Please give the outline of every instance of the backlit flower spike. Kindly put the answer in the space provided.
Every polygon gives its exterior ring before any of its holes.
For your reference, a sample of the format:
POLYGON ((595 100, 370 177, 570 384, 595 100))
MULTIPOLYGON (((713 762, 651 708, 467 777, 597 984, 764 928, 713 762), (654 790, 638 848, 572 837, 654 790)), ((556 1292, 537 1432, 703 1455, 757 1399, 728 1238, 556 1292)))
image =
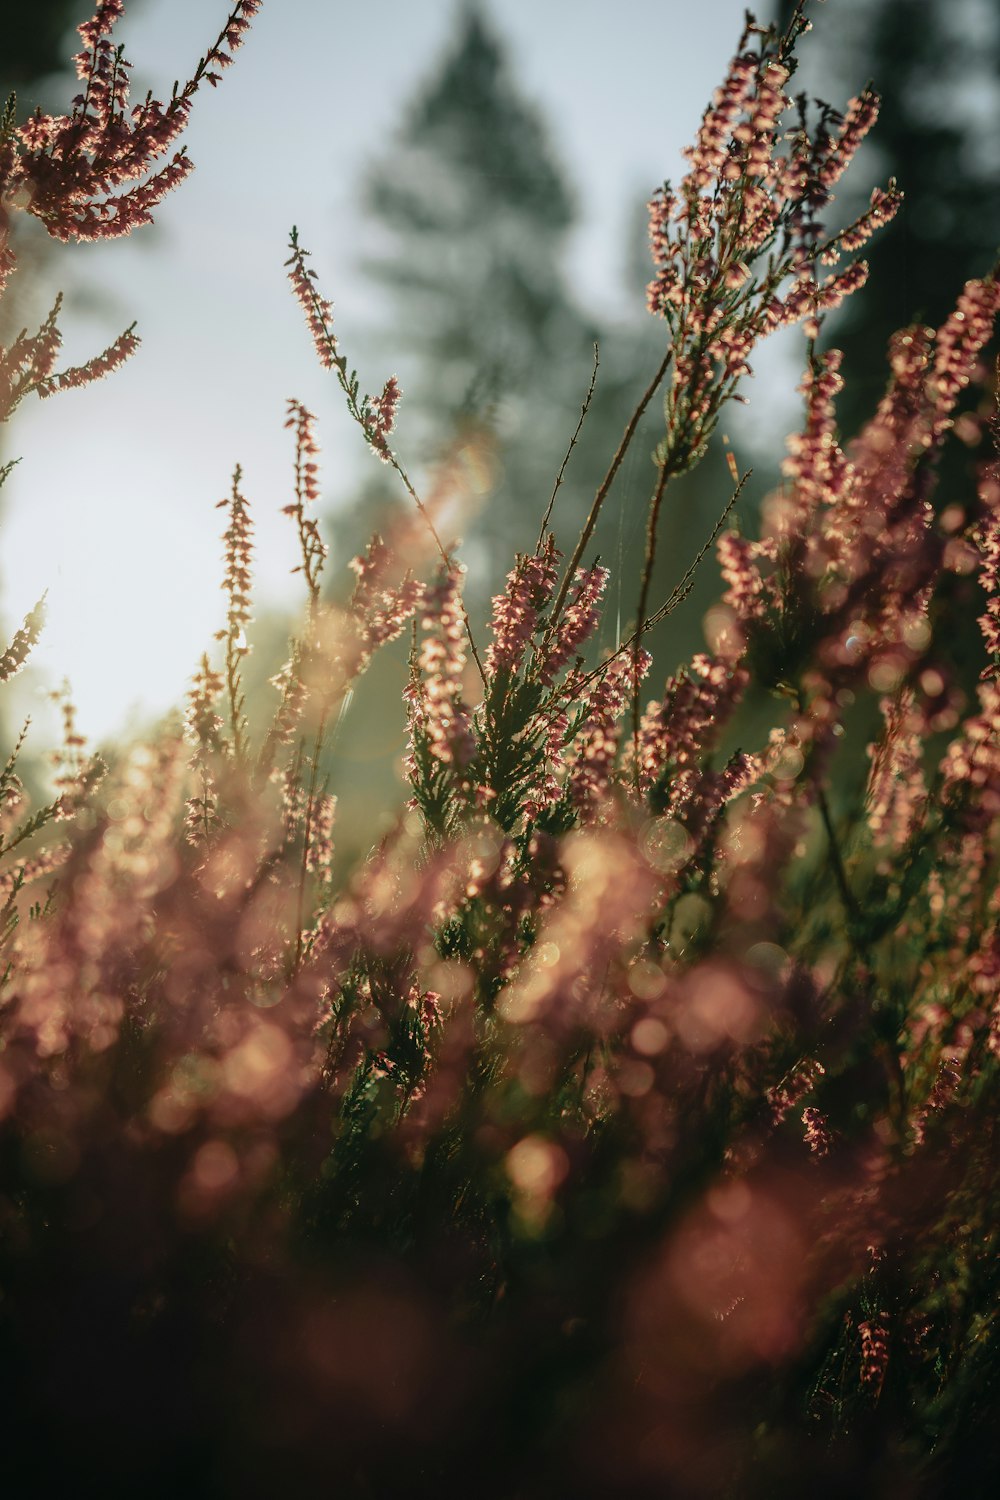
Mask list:
POLYGON ((909 687, 892 698, 884 698, 879 705, 883 720, 883 731, 879 739, 867 747, 871 763, 864 808, 874 843, 897 851, 904 848, 915 831, 926 805, 928 792, 923 767, 924 745, 932 729, 913 689, 909 687))
POLYGON ((612 796, 621 730, 621 719, 653 663, 648 651, 642 650, 637 661, 633 652, 621 653, 610 660, 590 691, 582 721, 563 757, 568 770, 566 790, 584 824, 599 822, 606 814, 612 796))
MULTIPOLYGON (((1000 678, 1000 462, 994 462, 986 468, 979 486, 979 496, 984 512, 983 518, 973 534, 980 556, 979 581, 987 600, 986 612, 977 621, 990 659, 982 674, 984 678, 1000 678)), ((1000 420, 993 418, 994 442, 1000 443, 1000 420)))
POLYGON ((364 404, 368 419, 366 431, 369 438, 370 445, 383 462, 390 463, 390 455, 388 439, 394 429, 401 392, 397 378, 393 375, 387 380, 379 398, 368 398, 364 404))
POLYGON ((722 171, 729 154, 729 143, 734 127, 753 96, 758 79, 758 57, 745 49, 748 37, 745 31, 736 57, 731 62, 727 76, 722 86, 716 90, 711 106, 706 110, 694 145, 683 150, 691 168, 681 184, 681 196, 704 191, 722 171))
POLYGON ((750 676, 744 667, 723 656, 712 657, 700 652, 689 665, 667 680, 663 699, 649 704, 641 720, 639 734, 633 750, 638 788, 644 793, 656 792, 665 805, 656 809, 677 816, 685 815, 697 798, 701 780, 701 766, 744 693, 750 676))
POLYGON ((60 293, 37 333, 30 337, 23 329, 7 349, 0 347, 0 421, 5 421, 29 392, 39 389, 50 376, 62 342, 62 337, 57 320, 63 301, 60 293))
POLYGON ((364 670, 376 650, 399 637, 409 621, 424 603, 426 587, 406 571, 401 578, 393 566, 393 553, 376 532, 364 554, 354 557, 349 565, 357 580, 348 606, 358 631, 361 653, 358 670, 364 670))
POLYGON ((241 470, 237 467, 234 474, 231 495, 218 504, 218 508, 226 508, 228 512, 228 523, 223 539, 225 546, 225 573, 223 587, 228 602, 226 630, 220 638, 231 637, 237 644, 237 649, 244 655, 249 649, 246 643, 246 629, 251 621, 251 601, 253 546, 253 525, 247 500, 240 491, 241 470))
POLYGON ((544 654, 540 667, 540 679, 550 686, 560 671, 576 657, 582 647, 598 627, 600 616, 600 605, 610 574, 607 568, 594 564, 590 569, 577 569, 573 589, 550 646, 544 654))
POLYGON ((463 699, 462 678, 466 662, 464 646, 465 632, 460 590, 464 568, 453 563, 447 570, 441 569, 435 583, 428 589, 424 598, 419 666, 422 682, 423 722, 433 756, 443 763, 453 765, 460 770, 469 764, 476 752, 471 715, 463 699))
POLYGON ((542 612, 551 602, 558 579, 558 555, 553 535, 549 533, 539 551, 534 554, 519 554, 514 567, 508 574, 504 590, 493 598, 489 629, 492 638, 486 654, 486 666, 491 678, 503 673, 509 679, 521 668, 526 650, 534 635, 542 612))
POLYGON ((820 180, 827 189, 831 188, 839 181, 856 154, 862 142, 877 121, 880 107, 880 98, 869 87, 848 102, 838 131, 831 141, 829 156, 821 169, 820 180))
POLYGON ((316 417, 301 402, 293 398, 287 402, 285 428, 293 430, 295 439, 294 474, 294 500, 283 508, 283 513, 294 519, 299 538, 301 562, 293 571, 303 573, 312 609, 319 604, 320 577, 329 550, 320 533, 318 522, 312 512, 319 502, 318 461, 319 447, 315 431, 316 417))
POLYGON ((192 98, 203 81, 218 82, 211 65, 224 66, 230 55, 223 52, 223 43, 239 46, 249 19, 259 7, 257 0, 244 0, 232 9, 218 41, 200 61, 191 78, 164 105, 151 96, 130 111, 128 104, 130 64, 109 36, 125 11, 121 0, 106 0, 78 30, 84 45, 74 60, 82 86, 69 115, 49 116, 37 111, 0 155, 0 177, 6 202, 37 217, 53 237, 63 240, 88 240, 117 237, 151 221, 152 210, 192 169, 184 150, 178 151, 166 166, 157 166, 188 123, 192 98), (129 190, 116 196, 115 189, 131 185, 129 190))
POLYGON ((0 655, 0 683, 6 683, 19 673, 25 663, 30 652, 40 637, 45 623, 45 594, 25 617, 22 624, 5 650, 0 655))
POLYGON ((935 407, 931 436, 937 441, 950 426, 953 410, 958 398, 972 378, 980 353, 992 335, 1000 307, 1000 281, 992 276, 979 280, 969 280, 963 289, 955 308, 938 331, 935 343, 935 355, 930 377, 930 388, 935 407))
POLYGON ((346 376, 346 361, 339 352, 333 326, 333 304, 322 297, 316 286, 316 273, 305 265, 310 253, 299 245, 297 230, 293 226, 290 239, 291 255, 285 263, 293 292, 305 316, 316 354, 322 367, 329 370, 338 369, 342 376, 346 376))
POLYGON ((88 385, 119 368, 139 348, 140 338, 134 333, 134 325, 122 333, 107 349, 84 364, 56 373, 41 381, 36 388, 40 397, 45 398, 58 392, 88 385))
POLYGON ((788 440, 789 454, 782 464, 782 471, 803 495, 806 508, 810 509, 822 497, 839 487, 844 470, 844 456, 836 441, 836 399, 843 387, 843 379, 839 373, 843 355, 836 349, 827 351, 816 363, 810 365, 799 388, 806 400, 806 420, 803 432, 788 440))

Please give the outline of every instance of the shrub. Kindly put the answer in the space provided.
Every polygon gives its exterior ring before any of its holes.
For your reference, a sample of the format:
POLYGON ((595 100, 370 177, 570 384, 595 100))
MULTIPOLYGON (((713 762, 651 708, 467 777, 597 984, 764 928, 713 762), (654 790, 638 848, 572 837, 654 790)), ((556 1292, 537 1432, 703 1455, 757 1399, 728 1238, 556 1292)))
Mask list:
MULTIPOLYGON (((684 181, 652 198, 650 312, 664 320, 668 353, 640 399, 565 565, 546 511, 534 554, 516 556, 480 647, 462 605, 462 569, 391 443, 399 385, 364 395, 294 230, 287 267, 316 348, 375 455, 392 467, 413 503, 413 522, 357 557, 349 602, 334 606, 324 590, 315 420, 298 401, 288 407, 305 607, 268 724, 248 723, 240 680, 252 621, 253 524, 238 469, 224 511, 226 625, 194 678, 184 719, 122 752, 104 779, 83 751, 70 708, 54 800, 26 815, 12 755, 3 773, 5 926, 0 1065, 0 1332, 6 1467, 29 1483, 248 1495, 325 1484, 342 1494, 631 1495, 986 1493, 997 1457, 997 1078, 1000 470, 986 465, 977 494, 934 510, 934 467, 994 325, 997 281, 970 281, 943 327, 903 329, 891 343, 886 395, 848 452, 837 441, 838 353, 816 348, 825 315, 865 280, 856 251, 900 201, 891 184, 854 225, 828 232, 821 219, 878 106, 867 90, 841 111, 788 98, 803 8, 783 34, 749 21, 728 75, 703 118, 684 181), (643 705, 647 632, 686 596, 690 572, 662 604, 650 598, 659 519, 671 479, 697 463, 760 338, 794 321, 806 328, 805 417, 755 538, 716 526, 724 594, 710 618, 711 645, 643 705), (324 746, 352 684, 381 646, 410 630, 408 809, 355 869, 335 875, 336 796, 324 778, 324 746), (662 392, 663 411, 633 631, 601 662, 586 657, 607 577, 586 549, 640 416, 662 392), (983 679, 974 705, 950 689, 940 579, 976 568, 985 594, 983 679), (865 786, 835 780, 844 718, 867 701, 880 716, 865 786), (770 731, 740 745, 769 693, 770 731)), ((123 4, 106 0, 82 30, 81 93, 69 117, 3 121, 2 202, 72 239, 128 232, 188 170, 177 141, 196 88, 229 59, 259 3, 242 0, 185 88, 127 111, 127 65, 108 35, 123 4)), ((2 355, 4 407, 103 374, 130 352, 131 332, 87 367, 56 374, 58 310, 2 355)), ((1 659, 0 677, 16 672, 42 625, 36 610, 1 659)))

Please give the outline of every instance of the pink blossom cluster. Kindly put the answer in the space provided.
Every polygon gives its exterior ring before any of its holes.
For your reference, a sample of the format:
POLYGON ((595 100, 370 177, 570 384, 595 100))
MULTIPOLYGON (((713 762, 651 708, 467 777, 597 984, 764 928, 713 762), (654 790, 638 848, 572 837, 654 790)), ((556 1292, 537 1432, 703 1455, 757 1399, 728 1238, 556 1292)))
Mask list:
POLYGON ((1000 676, 1000 464, 991 466, 980 487, 980 497, 986 512, 976 532, 976 539, 981 557, 979 576, 981 586, 987 598, 986 610, 978 621, 989 658, 983 676, 1000 676))
POLYGON ((749 358, 758 340, 778 328, 803 321, 808 336, 815 339, 822 318, 863 285, 868 268, 860 261, 819 281, 816 262, 834 263, 892 217, 901 199, 894 186, 874 194, 868 210, 847 230, 827 238, 817 217, 877 115, 877 98, 868 92, 851 102, 842 118, 826 105, 812 134, 803 116, 798 127, 781 137, 778 124, 792 102, 786 93, 789 47, 805 24, 800 15, 783 38, 749 22, 726 81, 704 118, 697 142, 687 154, 691 167, 675 193, 667 184, 649 204, 650 241, 656 274, 648 289, 648 308, 666 319, 673 335, 673 384, 667 399, 667 440, 674 465, 684 468, 701 454, 721 404, 741 377, 752 373, 749 358), (762 271, 754 268, 766 251, 771 252, 762 271), (760 41, 756 51, 748 46, 755 34, 760 41))
POLYGON ((231 641, 240 655, 247 652, 246 630, 251 621, 251 606, 253 547, 253 527, 248 504, 239 487, 241 475, 238 468, 234 476, 231 495, 219 502, 217 508, 228 508, 228 524, 223 535, 225 550, 225 568, 223 588, 228 600, 227 623, 226 629, 218 633, 217 639, 231 641))
POLYGON ((597 628, 600 617, 600 601, 608 584, 609 570, 595 563, 590 569, 577 569, 569 600, 555 629, 543 650, 540 671, 541 681, 551 685, 561 670, 577 656, 583 646, 597 628))
POLYGON ((317 459, 319 448, 315 433, 315 416, 299 401, 291 398, 287 404, 286 429, 293 429, 295 440, 294 476, 294 501, 283 508, 283 513, 294 518, 299 536, 301 561, 292 572, 303 572, 312 603, 318 599, 319 577, 329 549, 321 537, 318 521, 307 509, 316 506, 320 496, 317 459))
POLYGON ((424 596, 422 624, 423 637, 419 659, 422 681, 419 709, 419 722, 429 741, 431 754, 437 759, 460 770, 470 762, 476 752, 470 714, 463 700, 462 679, 466 661, 464 646, 465 630, 460 591, 463 568, 454 564, 442 571, 424 596))
POLYGON ((333 304, 321 296, 316 285, 316 271, 304 264, 310 253, 299 247, 297 233, 293 229, 291 239, 291 255, 285 264, 288 270, 288 278, 294 294, 304 313, 317 357, 323 368, 345 370, 345 362, 338 350, 336 338, 332 328, 333 318, 333 304))
POLYGON ((823 1066, 816 1058, 804 1058, 798 1063, 773 1087, 768 1092, 767 1098, 771 1109, 773 1122, 779 1125, 795 1107, 816 1088, 818 1081, 826 1072, 823 1066))
POLYGON ((889 1361, 889 1345, 888 1322, 885 1314, 881 1313, 858 1324, 858 1329, 861 1345, 861 1359, 860 1377, 862 1385, 868 1387, 876 1398, 880 1394, 884 1383, 889 1361))
POLYGON ((388 439, 394 429, 401 392, 396 376, 389 376, 378 398, 369 398, 367 405, 367 431, 372 448, 385 463, 390 461, 388 439))
POLYGON ((569 799, 578 808, 582 823, 590 824, 608 815, 608 807, 617 779, 615 774, 620 738, 620 721, 652 665, 652 656, 642 649, 637 660, 633 653, 621 653, 612 659, 589 691, 581 722, 563 758, 567 767, 566 788, 569 799))
POLYGON ((45 597, 44 594, 34 607, 25 617, 23 622, 6 648, 0 655, 0 684, 9 681, 21 671, 32 649, 41 636, 45 621, 45 597))
POLYGON ((873 840, 897 850, 903 849, 919 825, 926 803, 928 792, 924 770, 924 746, 931 730, 925 706, 911 686, 891 699, 881 699, 880 708, 884 723, 883 735, 868 747, 871 765, 866 796, 867 819, 873 840))
POLYGON ((350 610, 359 631, 364 664, 382 646, 398 638, 408 622, 425 601, 425 586, 407 572, 401 579, 394 577, 395 561, 392 552, 377 533, 365 553, 354 558, 349 565, 357 579, 350 603, 350 610))
POLYGON ((541 549, 532 555, 518 555, 513 569, 508 573, 504 590, 493 598, 489 629, 492 639, 486 655, 486 666, 491 675, 511 678, 521 668, 525 653, 536 631, 541 613, 551 601, 557 580, 558 554, 553 536, 549 532, 541 549))
POLYGON ((668 679, 663 699, 650 704, 643 715, 634 752, 638 785, 644 792, 662 784, 670 815, 683 816, 697 801, 702 789, 702 762, 706 752, 741 697, 748 680, 748 673, 729 659, 698 654, 689 666, 668 679))
POLYGON ((238 0, 218 38, 186 84, 165 104, 151 97, 128 110, 130 64, 111 40, 111 32, 124 13, 123 0, 102 0, 93 17, 78 28, 84 47, 74 60, 83 88, 74 100, 72 114, 52 117, 39 112, 0 148, 0 191, 6 204, 21 208, 37 217, 51 235, 62 240, 88 240, 119 236, 152 221, 152 211, 189 173, 193 165, 182 148, 166 164, 153 171, 156 163, 169 151, 188 123, 192 98, 203 79, 216 84, 219 76, 211 69, 229 64, 262 0, 238 0))

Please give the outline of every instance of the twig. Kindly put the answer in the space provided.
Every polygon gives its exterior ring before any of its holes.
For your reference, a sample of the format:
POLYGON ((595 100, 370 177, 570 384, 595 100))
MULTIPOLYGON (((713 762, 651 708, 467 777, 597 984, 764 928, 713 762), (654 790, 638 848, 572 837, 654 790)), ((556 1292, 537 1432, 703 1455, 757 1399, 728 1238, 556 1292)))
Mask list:
MULTIPOLYGON (((690 594, 697 571, 728 518, 752 472, 748 469, 740 479, 735 491, 717 520, 711 533, 704 543, 681 579, 664 602, 643 623, 643 633, 669 616, 690 594)), ((572 691, 576 694, 605 672, 609 664, 634 645, 637 633, 633 631, 630 635, 623 639, 599 665, 583 676, 572 680, 572 691)), ((554 715, 547 722, 554 720, 554 715)))
POLYGON ((672 349, 665 356, 627 424, 624 434, 606 475, 597 493, 567 568, 551 614, 545 642, 550 640, 557 624, 577 567, 588 543, 601 509, 648 404, 664 379, 672 358, 672 349))
MULTIPOLYGON (((633 684, 632 703, 633 741, 637 751, 639 731, 639 662, 645 623, 645 616, 656 553, 656 542, 660 512, 667 485, 672 474, 669 456, 665 456, 660 466, 656 487, 650 502, 647 523, 646 547, 636 617, 637 623, 633 640, 633 684)), ((635 758, 636 772, 638 776, 638 757, 637 752, 635 758)))
POLYGON ((594 393, 599 365, 599 345, 595 340, 594 347, 594 364, 589 386, 582 407, 579 420, 557 475, 551 496, 541 524, 536 545, 536 552, 540 552, 551 516, 557 494, 562 482, 570 457, 578 439, 588 412, 594 393))

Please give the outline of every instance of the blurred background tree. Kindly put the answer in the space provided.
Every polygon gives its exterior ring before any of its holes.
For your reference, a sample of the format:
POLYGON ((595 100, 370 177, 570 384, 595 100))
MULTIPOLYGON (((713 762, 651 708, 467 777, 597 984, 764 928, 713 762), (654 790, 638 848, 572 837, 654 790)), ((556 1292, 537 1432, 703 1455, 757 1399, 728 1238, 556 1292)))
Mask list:
POLYGON ((81 6, 78 0, 31 0, 31 4, 7 6, 3 21, 3 47, 0 53, 0 94, 5 100, 11 91, 17 91, 21 115, 28 113, 38 104, 44 109, 52 109, 51 85, 54 75, 66 66, 67 56, 63 42, 73 22, 85 19, 86 4, 81 6))
MULTIPOLYGON (((576 423, 592 369, 594 343, 599 344, 601 365, 595 398, 560 499, 560 534, 565 538, 579 524, 620 436, 630 400, 640 393, 655 365, 663 337, 636 301, 636 316, 620 324, 603 323, 579 309, 567 266, 568 245, 577 221, 576 194, 565 177, 544 118, 519 89, 505 45, 489 24, 482 4, 467 0, 458 8, 452 41, 442 61, 405 110, 395 138, 369 168, 362 189, 375 245, 365 264, 390 314, 379 335, 387 357, 404 365, 405 410, 412 415, 420 458, 459 460, 466 513, 455 521, 471 542, 472 593, 481 597, 499 585, 512 550, 532 547, 554 478, 576 423)), ((597 547, 617 546, 617 528, 605 528, 597 547)))

